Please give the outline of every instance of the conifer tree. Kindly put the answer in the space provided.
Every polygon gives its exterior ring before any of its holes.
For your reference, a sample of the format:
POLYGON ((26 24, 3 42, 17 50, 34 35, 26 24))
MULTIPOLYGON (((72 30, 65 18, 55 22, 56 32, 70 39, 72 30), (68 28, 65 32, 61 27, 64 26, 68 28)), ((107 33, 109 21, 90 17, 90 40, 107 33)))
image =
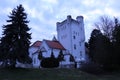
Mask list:
POLYGON ((112 56, 110 52, 112 51, 110 51, 111 47, 111 44, 109 38, 104 35, 98 30, 94 29, 91 34, 91 36, 89 42, 89 49, 90 53, 89 51, 89 56, 91 59, 93 61, 105 67, 106 67, 111 64, 111 56, 112 56))
POLYGON ((62 50, 60 50, 58 57, 59 62, 60 61, 63 61, 64 59, 64 55, 62 50))
POLYGON ((28 23, 30 22, 27 19, 27 14, 26 14, 24 9, 22 5, 20 3, 19 7, 18 5, 16 9, 15 7, 10 14, 11 15, 7 17, 9 17, 9 20, 7 20, 8 25, 7 23, 7 25, 3 25, 3 35, 2 33, 3 37, 1 38, 1 42, 2 50, 4 54, 4 61, 7 65, 9 62, 10 66, 11 66, 15 67, 16 61, 24 63, 31 63, 31 58, 27 55, 29 55, 28 50, 30 44, 31 34, 28 32, 30 29, 27 24, 28 23))
POLYGON ((41 60, 44 58, 41 50, 38 55, 38 59, 41 60))
POLYGON ((115 19, 115 29, 113 31, 113 43, 114 47, 113 45, 114 49, 114 59, 113 59, 115 63, 116 64, 120 64, 120 23, 116 17, 115 19))
POLYGON ((54 59, 55 57, 53 52, 52 50, 50 58, 54 59))

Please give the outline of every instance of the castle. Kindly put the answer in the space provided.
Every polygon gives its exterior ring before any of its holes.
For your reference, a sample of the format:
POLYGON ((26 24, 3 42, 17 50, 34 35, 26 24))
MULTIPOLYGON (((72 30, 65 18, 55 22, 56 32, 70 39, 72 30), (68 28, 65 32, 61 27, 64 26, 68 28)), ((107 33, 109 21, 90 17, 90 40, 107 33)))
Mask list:
POLYGON ((70 15, 66 17, 68 18, 67 19, 60 23, 61 22, 57 22, 57 34, 59 42, 64 46, 68 53, 72 54, 74 57, 76 61, 78 61, 82 59, 85 59, 85 48, 84 44, 85 42, 85 38, 84 27, 83 16, 77 16, 76 20, 72 19, 70 15))
POLYGON ((63 52, 64 56, 64 60, 61 65, 67 66, 68 65, 74 64, 74 62, 72 61, 70 61, 70 56, 72 55, 75 61, 75 62, 80 63, 78 62, 84 61, 86 60, 85 47, 85 38, 84 25, 84 21, 83 16, 77 16, 76 19, 77 20, 73 19, 72 18, 69 14, 65 20, 61 22, 57 22, 56 24, 57 28, 57 40, 55 37, 51 40, 45 40, 45 39, 42 41, 37 41, 30 46, 29 50, 30 56, 33 60, 33 67, 37 67, 36 68, 40 66, 40 60, 38 59, 38 55, 40 51, 44 57, 50 57, 51 53, 53 52, 55 57, 57 58, 61 50, 63 52))

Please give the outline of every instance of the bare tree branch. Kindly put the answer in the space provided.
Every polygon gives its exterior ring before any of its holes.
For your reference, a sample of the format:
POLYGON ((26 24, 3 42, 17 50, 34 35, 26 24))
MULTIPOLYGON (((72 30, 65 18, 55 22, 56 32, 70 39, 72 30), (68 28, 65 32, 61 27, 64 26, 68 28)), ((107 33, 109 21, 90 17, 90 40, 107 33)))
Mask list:
POLYGON ((108 37, 110 40, 112 36, 112 32, 114 27, 114 22, 110 17, 103 15, 105 16, 100 16, 99 21, 95 23, 94 24, 95 27, 99 30, 107 37, 108 37))

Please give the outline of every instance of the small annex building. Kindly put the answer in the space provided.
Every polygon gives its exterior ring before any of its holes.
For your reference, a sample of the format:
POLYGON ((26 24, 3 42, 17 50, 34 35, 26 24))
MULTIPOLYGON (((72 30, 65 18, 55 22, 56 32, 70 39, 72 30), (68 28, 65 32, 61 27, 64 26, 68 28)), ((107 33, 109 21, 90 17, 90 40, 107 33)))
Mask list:
POLYGON ((59 42, 58 40, 57 42, 57 40, 54 36, 53 40, 45 40, 45 39, 42 41, 37 41, 31 45, 31 47, 29 49, 30 54, 29 54, 33 61, 32 64, 34 68, 38 68, 41 67, 40 64, 41 60, 38 59, 38 55, 41 53, 44 58, 50 57, 52 52, 55 57, 56 59, 60 53, 60 51, 62 51, 64 56, 65 56, 64 59, 65 57, 64 61, 60 62, 60 66, 64 66, 69 65, 72 63, 74 63, 69 61, 70 57, 69 59, 70 55, 66 54, 66 50, 59 42))

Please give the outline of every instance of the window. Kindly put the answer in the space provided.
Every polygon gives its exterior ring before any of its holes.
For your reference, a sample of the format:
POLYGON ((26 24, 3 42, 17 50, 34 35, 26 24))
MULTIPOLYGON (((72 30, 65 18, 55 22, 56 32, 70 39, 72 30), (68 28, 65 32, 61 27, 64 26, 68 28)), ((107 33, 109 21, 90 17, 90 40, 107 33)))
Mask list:
POLYGON ((74 43, 74 49, 76 49, 76 45, 74 43))
POLYGON ((81 29, 82 31, 82 26, 81 29))
POLYGON ((81 46, 81 42, 79 42, 80 47, 81 46))
POLYGON ((77 36, 77 31, 76 34, 77 36))
POLYGON ((63 27, 66 29, 66 26, 63 27))
POLYGON ((79 33, 78 31, 78 35, 79 37, 79 33))
POLYGON ((75 34, 75 31, 73 31, 73 34, 75 34))
POLYGON ((61 39, 64 39, 68 36, 65 34, 61 36, 61 39))
POLYGON ((34 64, 36 64, 36 59, 34 57, 34 64))
POLYGON ((82 57, 82 51, 80 51, 80 57, 82 57))
POLYGON ((73 39, 75 39, 75 36, 73 36, 73 39))

